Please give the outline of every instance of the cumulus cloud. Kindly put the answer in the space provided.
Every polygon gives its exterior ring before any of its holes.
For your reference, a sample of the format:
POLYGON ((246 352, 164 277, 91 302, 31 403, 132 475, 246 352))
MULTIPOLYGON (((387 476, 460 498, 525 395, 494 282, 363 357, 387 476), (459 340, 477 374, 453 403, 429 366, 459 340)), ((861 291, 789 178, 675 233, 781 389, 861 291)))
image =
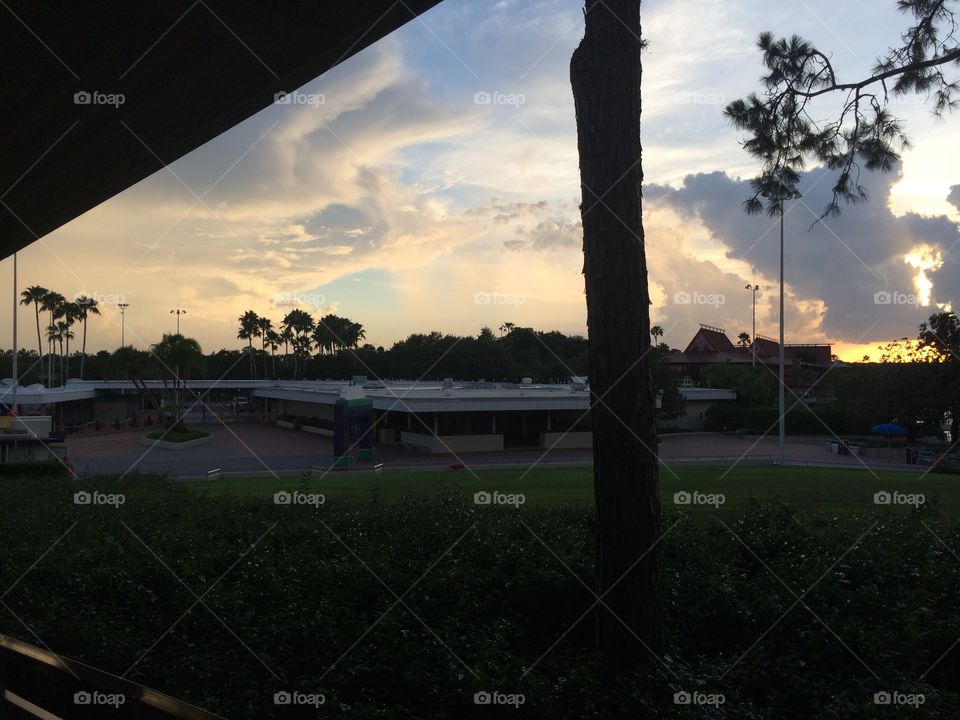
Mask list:
POLYGON ((582 246, 582 226, 579 220, 575 221, 563 218, 546 218, 541 220, 532 228, 522 225, 516 228, 516 238, 506 240, 503 245, 513 250, 525 249, 540 250, 552 250, 578 247, 582 246))
MULTIPOLYGON (((785 207, 786 280, 792 300, 788 301, 788 327, 797 318, 826 337, 851 342, 865 342, 915 334, 917 324, 942 305, 951 303, 958 292, 956 258, 948 252, 960 239, 957 225, 946 217, 926 217, 911 213, 898 217, 889 210, 890 193, 900 176, 896 174, 863 176, 871 198, 867 204, 844 207, 841 216, 814 224, 829 200, 832 174, 820 167, 804 174, 801 184, 802 198, 785 207), (929 304, 922 306, 923 274, 929 282, 929 304), (909 256, 922 258, 917 262, 908 262, 909 256)), ((726 260, 754 268, 767 281, 777 278, 779 258, 779 219, 745 215, 741 203, 750 193, 748 182, 719 172, 688 175, 680 188, 652 185, 645 187, 645 198, 655 207, 669 208, 687 222, 701 225, 711 243, 720 243, 726 260)), ((669 287, 681 286, 687 277, 681 268, 674 268, 675 277, 664 279, 669 287)), ((695 284, 709 285, 708 276, 699 275, 695 284)))

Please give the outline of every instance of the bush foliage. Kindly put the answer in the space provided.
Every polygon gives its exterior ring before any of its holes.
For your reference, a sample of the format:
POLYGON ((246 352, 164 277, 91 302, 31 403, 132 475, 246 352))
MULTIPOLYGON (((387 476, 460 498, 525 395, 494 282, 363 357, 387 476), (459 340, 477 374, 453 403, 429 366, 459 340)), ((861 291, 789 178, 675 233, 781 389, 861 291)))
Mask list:
POLYGON ((14 587, 3 599, 12 612, 0 614, 0 631, 36 644, 35 634, 54 650, 163 691, 231 718, 317 717, 317 712, 274 706, 274 692, 325 693, 328 713, 361 718, 487 718, 492 710, 472 702, 480 689, 525 694, 524 706, 499 709, 516 718, 893 718, 898 708, 874 706, 873 693, 884 690, 925 693, 922 717, 953 718, 960 712, 960 651, 947 652, 960 634, 960 562, 953 553, 960 545, 960 524, 939 514, 934 503, 918 514, 801 515, 773 502, 752 504, 745 512, 717 516, 667 510, 663 546, 668 654, 646 670, 604 679, 592 641, 593 512, 572 507, 504 509, 476 506, 456 491, 385 504, 374 494, 366 502, 280 505, 227 494, 198 494, 170 482, 145 477, 91 481, 100 492, 125 495, 121 506, 74 505, 77 482, 34 478, 0 484, 1 587, 14 587), (724 694, 727 702, 713 710, 673 704, 673 694, 681 689, 724 694))

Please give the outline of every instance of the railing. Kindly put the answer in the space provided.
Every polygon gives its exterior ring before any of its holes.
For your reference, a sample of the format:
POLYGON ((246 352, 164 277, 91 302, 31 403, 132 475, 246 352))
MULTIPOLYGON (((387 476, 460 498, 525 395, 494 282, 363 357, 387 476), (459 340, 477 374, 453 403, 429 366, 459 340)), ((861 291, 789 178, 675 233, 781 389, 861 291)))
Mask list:
POLYGON ((111 718, 141 718, 153 720, 225 720, 219 716, 159 692, 77 661, 68 659, 0 633, 0 717, 24 717, 54 720, 94 717, 102 710, 108 710, 111 718), (109 696, 112 704, 97 707, 97 699, 109 696), (48 676, 53 672, 59 675, 54 679, 48 676), (37 671, 46 673, 41 678, 37 671))

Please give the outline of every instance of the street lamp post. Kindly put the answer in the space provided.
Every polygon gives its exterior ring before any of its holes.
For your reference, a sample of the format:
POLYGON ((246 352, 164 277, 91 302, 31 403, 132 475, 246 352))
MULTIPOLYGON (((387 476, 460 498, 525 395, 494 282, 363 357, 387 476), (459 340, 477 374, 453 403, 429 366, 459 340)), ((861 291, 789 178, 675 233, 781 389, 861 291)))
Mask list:
POLYGON ((121 347, 125 347, 124 325, 125 323, 125 310, 129 307, 129 303, 118 303, 117 307, 120 309, 121 315, 121 347))
POLYGON ((756 333, 756 294, 760 287, 758 284, 746 284, 745 289, 752 292, 752 327, 751 346, 752 360, 751 365, 755 367, 756 361, 756 349, 755 345, 756 333))
POLYGON ((177 316, 177 334, 180 335, 180 316, 185 314, 188 312, 184 309, 177 308, 175 309, 171 309, 169 313, 174 314, 177 316))
POLYGON ((12 402, 10 406, 11 415, 17 415, 18 361, 17 313, 18 301, 17 255, 16 251, 13 255, 13 304, 12 343, 13 347, 12 364, 12 402))
MULTIPOLYGON (((779 463, 783 465, 785 458, 785 386, 784 307, 784 201, 787 191, 782 179, 782 175, 777 174, 778 185, 775 192, 762 192, 763 197, 772 199, 776 202, 780 218, 779 276, 779 422, 779 463)), ((799 193, 791 192, 791 197, 799 197, 799 193)))
POLYGON ((778 194, 780 217, 780 243, 779 266, 779 461, 782 466, 785 458, 785 374, 784 370, 785 362, 784 332, 784 218, 783 192, 781 188, 778 194))

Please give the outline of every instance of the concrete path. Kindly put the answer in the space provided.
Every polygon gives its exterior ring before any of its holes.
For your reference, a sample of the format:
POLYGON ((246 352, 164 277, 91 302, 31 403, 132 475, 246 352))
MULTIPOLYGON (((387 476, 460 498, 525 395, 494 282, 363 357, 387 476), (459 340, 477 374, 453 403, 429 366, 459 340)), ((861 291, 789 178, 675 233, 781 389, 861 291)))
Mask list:
MULTIPOLYGON (((316 435, 260 424, 240 424, 231 426, 195 425, 211 432, 211 443, 183 450, 159 449, 144 443, 146 431, 67 437, 67 451, 76 471, 81 474, 167 473, 176 476, 202 476, 214 469, 245 474, 286 474, 303 472, 314 466, 329 467, 332 459, 332 439, 316 435)), ((736 462, 755 462, 778 457, 777 437, 739 438, 733 435, 710 433, 663 435, 659 451, 661 461, 668 466, 683 466, 695 462, 727 465, 736 462)), ((409 451, 377 446, 374 463, 382 463, 388 468, 444 467, 461 462, 474 467, 523 467, 591 463, 591 450, 568 450, 516 449, 495 453, 466 453, 459 455, 424 455, 409 451)), ((902 463, 902 449, 893 448, 880 454, 861 457, 835 455, 825 449, 825 439, 801 438, 788 439, 785 456, 790 464, 918 468, 902 463)))

